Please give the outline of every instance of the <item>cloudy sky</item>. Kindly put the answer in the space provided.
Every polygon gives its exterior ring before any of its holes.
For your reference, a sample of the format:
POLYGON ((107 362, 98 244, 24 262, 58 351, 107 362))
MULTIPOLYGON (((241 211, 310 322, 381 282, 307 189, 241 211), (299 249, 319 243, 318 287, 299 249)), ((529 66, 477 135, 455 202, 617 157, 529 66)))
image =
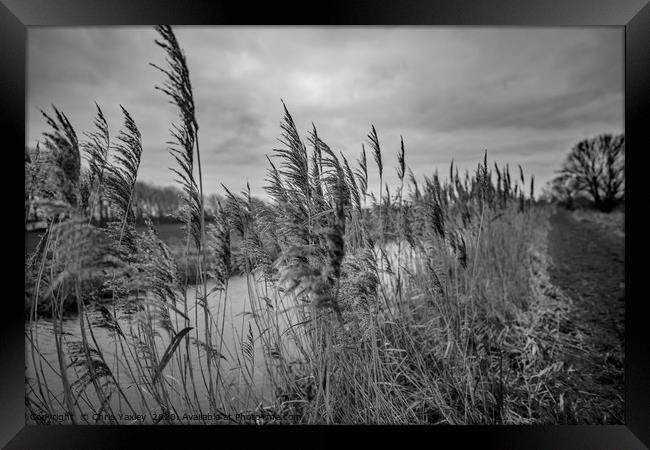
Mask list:
MULTIPOLYGON (((619 133, 623 131, 623 28, 331 27, 175 27, 176 34, 186 53, 197 106, 205 190, 221 193, 220 182, 239 192, 249 182, 254 193, 263 197, 267 164, 265 156, 278 147, 283 98, 304 137, 314 122, 321 138, 333 148, 356 160, 372 123, 378 129, 389 185, 396 181, 394 169, 400 136, 404 136, 407 162, 419 179, 437 169, 446 175, 450 161, 471 169, 482 159, 484 150, 499 163, 521 164, 525 172, 534 174, 538 187, 550 180, 573 143, 602 132, 619 133)), ((172 160, 165 146, 176 110, 154 86, 162 82, 162 75, 147 63, 163 64, 164 55, 154 43, 157 34, 149 27, 29 28, 28 37, 27 145, 34 146, 46 128, 39 110, 55 105, 66 113, 79 134, 92 129, 95 100, 104 109, 114 136, 122 125, 118 105, 126 106, 142 131, 144 148, 139 179, 160 185, 173 184, 172 160)))

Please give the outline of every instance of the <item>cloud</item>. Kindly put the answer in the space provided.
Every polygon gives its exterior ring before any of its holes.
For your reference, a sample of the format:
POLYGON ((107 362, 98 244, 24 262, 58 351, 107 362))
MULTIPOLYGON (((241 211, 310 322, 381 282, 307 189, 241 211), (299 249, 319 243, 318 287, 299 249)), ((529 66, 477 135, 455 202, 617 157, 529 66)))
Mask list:
MULTIPOLYGON (((490 156, 535 173, 539 185, 549 179, 576 140, 601 132, 621 132, 623 128, 623 33, 617 28, 335 27, 177 27, 177 36, 187 55, 196 101, 206 190, 218 190, 222 183, 239 192, 249 179, 254 193, 262 196, 267 162, 265 156, 278 146, 283 98, 304 137, 314 123, 331 148, 342 151, 355 162, 372 123, 377 127, 388 168, 392 168, 402 134, 407 146, 407 160, 418 178, 437 169, 445 173, 452 158, 462 167, 473 168, 487 148, 490 156)), ((95 100, 104 108, 114 135, 122 124, 118 105, 123 104, 132 114, 142 132, 145 147, 140 175, 141 179, 162 184, 173 183, 172 160, 166 149, 171 125, 178 113, 153 86, 163 81, 162 75, 147 63, 163 64, 164 53, 154 44, 154 29, 141 27, 104 27, 100 28, 31 28, 28 33, 28 145, 33 145, 46 127, 38 111, 53 103, 65 111, 79 132, 91 130, 95 100)), ((397 178, 387 169, 387 182, 394 183, 397 178)))

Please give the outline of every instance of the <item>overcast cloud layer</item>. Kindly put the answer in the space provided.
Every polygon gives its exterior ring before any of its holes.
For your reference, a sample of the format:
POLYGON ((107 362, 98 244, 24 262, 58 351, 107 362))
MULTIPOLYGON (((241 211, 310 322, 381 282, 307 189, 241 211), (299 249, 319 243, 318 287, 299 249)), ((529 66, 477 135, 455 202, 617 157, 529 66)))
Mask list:
MULTIPOLYGON (((314 122, 322 139, 355 162, 372 123, 378 129, 389 184, 395 182, 396 155, 401 134, 405 139, 407 163, 418 178, 432 174, 436 168, 446 175, 451 158, 463 168, 474 168, 487 148, 490 159, 500 163, 521 164, 525 172, 535 174, 538 187, 552 178, 571 146, 581 139, 605 132, 623 132, 623 32, 621 28, 579 28, 304 27, 176 27, 176 34, 186 53, 197 106, 205 190, 221 193, 220 182, 239 192, 249 180, 253 193, 263 196, 267 164, 265 156, 278 146, 283 98, 304 137, 314 122)), ((30 28, 28 34, 28 65, 27 144, 33 147, 46 127, 39 110, 55 105, 66 113, 79 134, 92 129, 95 101, 103 107, 115 136, 121 126, 120 103, 129 110, 142 132, 144 148, 139 179, 161 185, 173 184, 172 161, 165 146, 177 111, 153 85, 162 83, 162 75, 147 63, 163 64, 163 52, 154 44, 155 32, 149 27, 106 27, 102 28, 30 28)))

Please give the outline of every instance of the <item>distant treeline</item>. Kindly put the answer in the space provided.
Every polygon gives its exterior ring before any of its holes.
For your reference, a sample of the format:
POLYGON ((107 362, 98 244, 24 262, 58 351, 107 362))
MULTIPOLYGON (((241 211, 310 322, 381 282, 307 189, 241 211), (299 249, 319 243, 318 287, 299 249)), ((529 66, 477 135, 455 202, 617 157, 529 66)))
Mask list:
MULTIPOLYGON (((159 186, 145 182, 137 181, 133 192, 132 207, 137 223, 142 224, 147 217, 155 223, 168 223, 181 222, 182 208, 186 202, 185 195, 181 189, 173 186, 159 186)), ((93 219, 98 224, 105 224, 115 218, 107 200, 102 195, 93 212, 93 219)), ((207 221, 213 221, 220 204, 224 198, 218 194, 211 194, 206 197, 205 217, 207 221)), ((27 211, 27 223, 41 222, 45 219, 38 207, 34 206, 27 211)))
MULTIPOLYGON (((177 187, 171 186, 158 186, 144 182, 138 181, 135 186, 133 204, 134 212, 137 223, 143 223, 147 217, 155 223, 168 222, 182 222, 186 220, 184 214, 184 208, 187 203, 187 194, 177 187)), ((205 195, 205 220, 212 223, 225 202, 225 197, 219 194, 214 193, 205 195)), ((262 200, 252 197, 251 201, 256 204, 264 204, 262 200)))

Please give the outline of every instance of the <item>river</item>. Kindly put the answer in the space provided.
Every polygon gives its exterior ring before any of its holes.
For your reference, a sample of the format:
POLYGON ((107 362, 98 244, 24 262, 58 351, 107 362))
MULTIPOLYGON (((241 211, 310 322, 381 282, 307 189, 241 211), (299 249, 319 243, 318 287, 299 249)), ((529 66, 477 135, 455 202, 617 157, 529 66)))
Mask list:
MULTIPOLYGON (((260 334, 251 313, 249 289, 257 290, 256 296, 263 297, 264 283, 248 285, 246 277, 234 277, 230 279, 225 303, 223 291, 213 290, 214 284, 208 285, 208 292, 213 291, 208 298, 209 309, 218 325, 224 303, 226 308, 221 364, 220 368, 224 386, 228 386, 227 390, 232 408, 242 410, 254 408, 261 402, 266 404, 273 400, 273 390, 268 377, 263 356, 264 348, 259 338, 260 334), (250 331, 254 338, 254 357, 247 377, 245 359, 241 350, 242 336, 245 343, 250 331)), ((51 405, 60 405, 62 411, 64 403, 62 377, 58 374, 59 368, 53 320, 40 317, 34 324, 26 323, 26 376, 33 386, 37 376, 45 386, 52 392, 51 405), (40 355, 32 350, 31 339, 37 342, 40 355)), ((113 331, 102 325, 101 315, 96 308, 88 307, 89 321, 96 324, 92 328, 95 341, 114 375, 118 376, 127 398, 137 412, 146 415, 149 411, 142 398, 143 394, 129 376, 129 365, 134 363, 133 357, 125 358, 120 350, 116 353, 116 341, 113 331)), ((191 366, 195 377, 196 395, 191 394, 199 403, 202 409, 209 410, 208 391, 202 373, 207 376, 205 351, 198 345, 191 345, 191 366)), ((74 344, 81 342, 80 322, 78 315, 63 319, 62 329, 67 363, 74 358, 74 344)), ((202 307, 197 311, 193 307, 187 312, 192 329, 189 333, 190 342, 205 341, 205 327, 202 307)), ((177 364, 172 360, 165 369, 164 376, 182 392, 181 375, 177 364)), ((135 330, 133 315, 118 315, 118 323, 129 340, 130 330, 135 330)), ((156 342, 159 359, 168 346, 171 339, 161 330, 156 342)), ((171 310, 170 318, 177 333, 186 326, 183 318, 171 310)), ((66 370, 71 381, 79 378, 78 368, 72 367, 66 370)), ((188 302, 193 306, 196 287, 192 286, 187 290, 188 302)), ((85 390, 89 398, 96 398, 91 384, 85 390)), ((219 343, 217 331, 213 329, 212 343, 219 343)), ((110 400, 111 405, 117 409, 119 401, 110 400)), ((179 394, 179 402, 183 405, 179 394)))

